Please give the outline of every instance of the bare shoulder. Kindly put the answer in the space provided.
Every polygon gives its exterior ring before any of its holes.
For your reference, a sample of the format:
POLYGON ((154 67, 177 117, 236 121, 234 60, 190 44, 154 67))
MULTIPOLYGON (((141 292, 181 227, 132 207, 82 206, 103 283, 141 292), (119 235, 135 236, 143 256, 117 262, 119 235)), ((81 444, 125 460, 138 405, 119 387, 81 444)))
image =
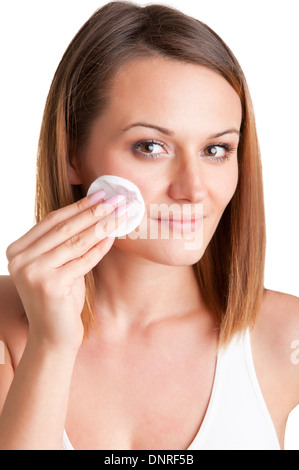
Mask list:
POLYGON ((26 343, 27 337, 28 324, 22 303, 15 285, 12 279, 9 275, 0 275, 0 334, 8 349, 12 360, 13 366, 16 367, 23 352, 26 343))
POLYGON ((285 384, 285 393, 290 396, 290 400, 294 402, 294 406, 299 403, 299 297, 277 291, 266 290, 259 318, 251 336, 253 345, 256 349, 259 360, 264 363, 265 369, 272 370, 275 375, 275 382, 281 381, 281 384, 285 384), (296 356, 296 352, 295 348, 297 348, 297 355, 298 361, 295 360, 296 356))
POLYGON ((299 339, 299 297, 277 291, 270 290, 266 290, 258 324, 259 328, 270 341, 275 341, 276 346, 281 345, 282 347, 287 345, 289 346, 291 341, 295 339, 299 339))

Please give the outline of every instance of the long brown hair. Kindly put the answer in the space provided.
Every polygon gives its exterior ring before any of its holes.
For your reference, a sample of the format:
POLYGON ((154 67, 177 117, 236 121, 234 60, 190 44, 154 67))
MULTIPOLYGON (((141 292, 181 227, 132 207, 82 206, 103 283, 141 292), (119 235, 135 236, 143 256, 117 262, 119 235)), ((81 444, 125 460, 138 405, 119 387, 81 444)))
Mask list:
MULTIPOLYGON (((214 234, 202 257, 193 267, 198 284, 206 305, 218 317, 220 332, 220 344, 227 344, 234 334, 254 325, 260 308, 264 293, 265 233, 265 220, 261 162, 252 105, 246 81, 240 66, 233 54, 220 37, 205 24, 171 7, 155 4, 142 7, 129 2, 116 1, 108 3, 93 14, 74 37, 63 56, 54 76, 45 107, 38 148, 35 211, 35 219, 37 223, 50 212, 76 201, 84 196, 81 185, 70 185, 68 178, 67 165, 74 154, 84 156, 84 146, 95 118, 103 112, 108 104, 109 85, 120 67, 133 58, 157 55, 179 61, 207 66, 223 76, 239 95, 243 110, 238 156, 239 178, 235 193, 225 210, 214 234)), ((86 333, 93 318, 94 274, 92 269, 85 277, 86 287, 85 305, 81 314, 86 333)))

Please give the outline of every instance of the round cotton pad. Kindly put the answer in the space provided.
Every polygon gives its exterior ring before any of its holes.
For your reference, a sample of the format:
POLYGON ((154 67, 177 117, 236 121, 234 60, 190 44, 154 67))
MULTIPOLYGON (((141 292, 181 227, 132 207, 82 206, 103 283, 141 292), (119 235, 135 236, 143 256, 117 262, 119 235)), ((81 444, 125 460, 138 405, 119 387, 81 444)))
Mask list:
POLYGON ((129 202, 130 206, 127 212, 126 220, 113 232, 106 236, 111 237, 120 237, 132 232, 140 223, 144 216, 145 210, 145 204, 139 188, 132 182, 119 176, 111 175, 104 175, 99 177, 92 183, 87 192, 87 195, 91 194, 101 189, 105 189, 105 199, 116 194, 122 194, 126 196, 125 202, 129 202))

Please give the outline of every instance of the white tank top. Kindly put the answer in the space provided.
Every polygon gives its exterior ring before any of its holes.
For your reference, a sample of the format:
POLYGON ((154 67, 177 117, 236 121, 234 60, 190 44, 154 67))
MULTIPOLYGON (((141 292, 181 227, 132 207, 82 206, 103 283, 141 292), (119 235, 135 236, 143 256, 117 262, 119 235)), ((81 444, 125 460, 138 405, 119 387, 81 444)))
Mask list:
MULTIPOLYGON (((213 386, 207 410, 203 421, 198 432, 187 450, 280 450, 277 434, 262 394, 256 375, 252 357, 249 330, 243 335, 236 335, 226 348, 219 349, 213 386)), ((74 450, 64 430, 62 450, 74 450)))

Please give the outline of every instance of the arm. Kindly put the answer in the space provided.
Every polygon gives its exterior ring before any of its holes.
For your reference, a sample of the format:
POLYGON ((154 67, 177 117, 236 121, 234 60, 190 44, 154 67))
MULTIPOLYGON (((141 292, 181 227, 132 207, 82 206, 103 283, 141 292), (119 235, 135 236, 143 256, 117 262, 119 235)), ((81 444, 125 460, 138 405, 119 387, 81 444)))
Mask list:
POLYGON ((0 450, 55 449, 60 449, 61 445, 66 416, 67 406, 72 372, 76 354, 66 349, 52 349, 43 344, 39 344, 29 337, 25 350, 14 377, 8 350, 5 347, 5 363, 0 366, 0 408, 6 398, 0 418, 0 450))
MULTIPOLYGON (((3 408, 0 418, 0 449, 60 449, 65 421, 71 380, 75 359, 83 337, 83 328, 81 316, 85 295, 85 286, 84 277, 102 258, 111 247, 115 239, 106 237, 126 215, 113 214, 117 204, 99 204, 96 208, 93 204, 102 200, 102 194, 97 201, 93 195, 51 213, 22 237, 8 247, 6 254, 9 262, 8 269, 19 294, 28 322, 28 337, 26 346, 14 377, 11 362, 7 359, 0 372, 0 392, 3 408)), ((5 349, 9 359, 8 348, 5 349)))
POLYGON ((261 376, 265 377, 269 376, 269 394, 277 394, 288 414, 299 402, 299 298, 295 296, 275 291, 267 291, 265 306, 258 322, 257 334, 260 346, 258 356, 261 369, 261 376), (271 370, 271 374, 267 373, 271 370))
POLYGON ((290 324, 288 328, 290 336, 289 340, 290 356, 290 364, 292 368, 293 375, 293 379, 290 379, 293 381, 294 393, 294 407, 299 404, 299 298, 294 296, 290 296, 289 300, 290 316, 290 324))

